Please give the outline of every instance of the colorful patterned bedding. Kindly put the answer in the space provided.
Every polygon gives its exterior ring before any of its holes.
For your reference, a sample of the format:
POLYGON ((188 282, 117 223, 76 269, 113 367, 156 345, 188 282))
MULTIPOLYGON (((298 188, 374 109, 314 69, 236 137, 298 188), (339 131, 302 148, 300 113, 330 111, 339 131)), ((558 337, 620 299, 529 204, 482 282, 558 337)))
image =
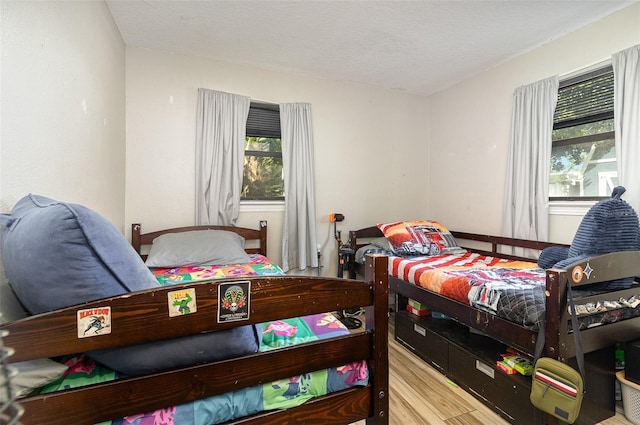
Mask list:
POLYGON ((390 257, 389 274, 455 300, 492 313, 531 329, 537 329, 544 313, 545 271, 532 262, 515 261, 468 252, 458 254, 448 254, 423 257, 390 257))
MULTIPOLYGON (((367 363, 363 361, 343 366, 301 375, 201 400, 103 423, 115 425, 205 425, 217 424, 266 410, 290 408, 301 404, 312 398, 357 385, 366 385, 368 381, 367 363)), ((260 352, 310 341, 346 334, 348 330, 330 313, 308 316, 265 323, 261 325, 263 333, 260 352)), ((69 367, 65 375, 57 381, 43 388, 40 393, 47 393, 63 389, 73 388, 94 383, 114 380, 119 377, 117 373, 82 355, 67 358, 65 362, 69 367)))
POLYGON ((162 286, 196 281, 239 277, 266 276, 280 275, 284 275, 284 271, 265 256, 258 254, 250 254, 250 263, 244 264, 218 265, 206 266, 195 266, 171 268, 152 268, 151 271, 162 286))

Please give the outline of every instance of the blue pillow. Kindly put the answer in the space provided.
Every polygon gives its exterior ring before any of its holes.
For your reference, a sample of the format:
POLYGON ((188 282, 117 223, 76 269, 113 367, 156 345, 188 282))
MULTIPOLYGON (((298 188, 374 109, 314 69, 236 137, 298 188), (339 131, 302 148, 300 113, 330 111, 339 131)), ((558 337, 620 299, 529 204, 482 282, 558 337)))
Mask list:
POLYGON ((124 375, 133 376, 156 372, 173 368, 179 368, 207 362, 222 360, 257 352, 262 335, 260 324, 241 326, 231 329, 164 340, 141 344, 93 351, 86 353, 90 358, 106 365, 124 375))
POLYGON ((83 206, 56 201, 42 196, 30 194, 19 201, 9 214, 0 214, 0 223, 2 227, 2 259, 6 276, 19 299, 30 313, 36 314, 134 291, 159 287, 158 282, 126 239, 110 222, 95 212, 83 206))

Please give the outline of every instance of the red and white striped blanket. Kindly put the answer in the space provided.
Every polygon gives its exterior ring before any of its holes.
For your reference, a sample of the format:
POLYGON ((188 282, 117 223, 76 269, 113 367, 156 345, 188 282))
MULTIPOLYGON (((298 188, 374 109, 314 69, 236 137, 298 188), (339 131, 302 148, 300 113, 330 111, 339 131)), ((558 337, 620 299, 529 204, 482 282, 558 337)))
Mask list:
POLYGON ((389 271, 391 275, 442 295, 472 306, 488 311, 532 329, 536 329, 544 312, 545 272, 533 262, 517 261, 482 255, 468 252, 457 254, 449 254, 421 257, 390 257, 389 271))

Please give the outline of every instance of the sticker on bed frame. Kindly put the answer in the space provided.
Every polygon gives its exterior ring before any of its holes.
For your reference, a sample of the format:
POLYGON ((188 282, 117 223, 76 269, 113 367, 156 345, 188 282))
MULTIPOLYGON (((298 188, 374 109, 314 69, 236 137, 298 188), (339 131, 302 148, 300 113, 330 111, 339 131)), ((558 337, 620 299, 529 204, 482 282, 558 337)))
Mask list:
POLYGON ((588 262, 587 263, 584 269, 580 266, 575 266, 572 271, 571 275, 573 283, 580 283, 585 276, 587 280, 589 280, 591 273, 595 270, 593 270, 588 262))
POLYGON ((89 309, 77 310, 77 322, 78 338, 83 338, 109 334, 111 333, 111 306, 99 307, 89 309))
POLYGON ((221 283, 218 288, 218 312, 217 319, 218 323, 245 320, 249 320, 250 302, 250 281, 239 281, 241 282, 221 283))
POLYGON ((186 315, 194 313, 197 311, 196 297, 195 288, 187 288, 185 289, 168 292, 169 317, 173 317, 186 315))

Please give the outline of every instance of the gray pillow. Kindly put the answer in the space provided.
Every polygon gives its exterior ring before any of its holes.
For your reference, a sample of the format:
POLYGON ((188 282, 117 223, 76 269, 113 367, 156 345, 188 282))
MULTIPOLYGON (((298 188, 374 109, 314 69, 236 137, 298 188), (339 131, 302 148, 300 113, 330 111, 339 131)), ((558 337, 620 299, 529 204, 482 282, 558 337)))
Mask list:
POLYGON ((30 313, 36 314, 134 291, 148 289, 161 286, 126 239, 110 222, 95 212, 80 205, 60 202, 41 196, 30 194, 19 201, 9 214, 0 214, 0 223, 2 227, 2 259, 5 273, 18 298, 30 313))
POLYGON ((394 250, 392 246, 386 237, 382 236, 384 237, 379 237, 374 239, 370 241, 370 244, 374 245, 384 250, 388 251, 392 253, 394 250))
MULTIPOLYGON (((67 366, 47 358, 14 363, 9 366, 16 371, 17 375, 10 379, 10 383, 13 394, 19 397, 25 396, 37 389, 60 378, 68 368, 67 366)), ((0 393, 0 402, 4 403, 8 399, 6 391, 4 391, 5 379, 4 375, 0 373, 0 386, 3 390, 0 393)))
POLYGON ((377 245, 373 244, 368 244, 358 249, 355 254, 355 262, 359 264, 365 264, 365 256, 368 254, 379 254, 387 256, 395 256, 395 252, 381 248, 377 245))
POLYGON ((149 267, 160 267, 201 266, 235 264, 246 264, 251 260, 244 249, 244 238, 234 232, 219 230, 200 230, 177 233, 170 233, 157 237, 153 242, 145 264, 149 267))

